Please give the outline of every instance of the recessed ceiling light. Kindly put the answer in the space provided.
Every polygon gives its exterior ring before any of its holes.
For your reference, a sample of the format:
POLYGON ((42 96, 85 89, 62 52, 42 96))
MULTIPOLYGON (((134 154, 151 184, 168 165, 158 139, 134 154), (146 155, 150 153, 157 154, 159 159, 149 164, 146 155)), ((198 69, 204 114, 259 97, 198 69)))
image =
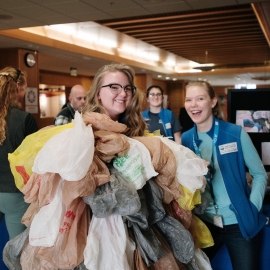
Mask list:
POLYGON ((156 76, 159 78, 160 78, 163 76, 161 75, 156 76))
POLYGON ((174 78, 173 77, 173 81, 176 81, 178 79, 174 78))
POLYGON ((166 77, 166 80, 169 80, 170 78, 171 77, 166 77))

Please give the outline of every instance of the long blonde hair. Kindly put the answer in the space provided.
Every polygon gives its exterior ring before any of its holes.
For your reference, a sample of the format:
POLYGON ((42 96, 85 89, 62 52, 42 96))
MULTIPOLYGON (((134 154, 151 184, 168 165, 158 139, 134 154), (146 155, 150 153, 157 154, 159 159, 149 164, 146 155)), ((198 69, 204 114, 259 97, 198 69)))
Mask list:
MULTIPOLYGON (((105 113, 106 111, 98 99, 98 95, 102 85, 103 78, 107 73, 120 71, 125 74, 128 78, 130 84, 134 86, 134 78, 135 74, 133 69, 125 64, 120 63, 111 63, 113 64, 106 65, 99 69, 95 76, 92 84, 87 94, 86 104, 83 109, 83 113, 88 112, 96 112, 105 113)), ((133 95, 132 99, 123 115, 125 119, 125 123, 129 129, 124 133, 128 136, 142 136, 144 133, 145 128, 146 130, 146 125, 143 119, 141 114, 142 106, 144 95, 138 88, 133 95)))
POLYGON ((215 98, 215 97, 217 98, 217 102, 216 105, 212 108, 212 112, 213 114, 216 118, 223 119, 223 115, 222 111, 218 102, 218 98, 216 96, 214 89, 210 83, 203 81, 189 81, 186 86, 186 91, 189 87, 194 86, 200 86, 204 88, 208 94, 211 100, 215 98))
POLYGON ((13 106, 18 106, 17 95, 18 92, 17 83, 20 85, 24 85, 26 82, 26 78, 25 74, 18 69, 11 67, 7 67, 1 70, 0 71, 0 145, 2 145, 6 138, 6 129, 7 127, 6 118, 8 114, 9 109, 13 106))

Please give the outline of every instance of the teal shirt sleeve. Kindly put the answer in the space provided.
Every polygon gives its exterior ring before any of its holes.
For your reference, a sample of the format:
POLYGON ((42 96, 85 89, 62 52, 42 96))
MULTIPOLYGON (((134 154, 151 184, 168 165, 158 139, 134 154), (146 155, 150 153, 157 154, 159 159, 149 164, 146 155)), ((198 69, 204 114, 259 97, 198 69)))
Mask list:
POLYGON ((249 172, 253 177, 252 184, 252 188, 250 197, 250 201, 256 206, 258 210, 260 210, 262 206, 266 188, 267 180, 267 174, 261 161, 256 149, 253 144, 248 134, 242 129, 240 138, 244 157, 245 163, 249 170, 249 172))

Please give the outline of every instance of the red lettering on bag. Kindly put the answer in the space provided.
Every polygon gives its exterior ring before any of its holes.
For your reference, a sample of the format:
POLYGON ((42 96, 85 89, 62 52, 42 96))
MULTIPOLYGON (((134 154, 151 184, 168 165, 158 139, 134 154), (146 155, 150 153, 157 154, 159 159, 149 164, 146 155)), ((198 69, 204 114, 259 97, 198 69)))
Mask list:
POLYGON ((25 166, 15 166, 16 171, 22 176, 24 185, 26 185, 26 184, 28 181, 30 177, 27 173, 24 167, 25 166))
POLYGON ((66 222, 63 222, 63 226, 59 229, 59 233, 66 233, 70 230, 71 226, 70 223, 66 222))
POLYGON ((75 219, 75 215, 74 212, 69 210, 70 211, 67 211, 65 215, 67 218, 71 218, 73 221, 75 219))

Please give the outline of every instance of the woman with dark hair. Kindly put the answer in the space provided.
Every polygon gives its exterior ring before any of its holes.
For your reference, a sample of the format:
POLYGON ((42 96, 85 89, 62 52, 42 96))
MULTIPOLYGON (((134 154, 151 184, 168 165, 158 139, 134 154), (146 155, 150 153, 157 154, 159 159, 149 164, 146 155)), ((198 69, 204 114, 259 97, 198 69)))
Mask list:
POLYGON ((27 208, 28 204, 24 202, 24 196, 16 187, 13 175, 10 168, 8 158, 8 153, 13 153, 22 142, 26 136, 37 131, 38 129, 35 119, 31 114, 22 110, 19 106, 23 99, 26 91, 27 83, 25 74, 18 69, 11 67, 6 67, 0 71, 0 213, 1 217, 5 216, 6 225, 10 239, 24 231, 25 227, 21 222, 21 219, 27 208))
POLYGON ((259 233, 268 221, 268 218, 261 213, 262 204, 265 192, 267 176, 263 165, 255 148, 252 143, 251 139, 241 126, 223 121, 217 98, 213 88, 209 83, 201 81, 194 81, 187 84, 186 88, 185 107, 195 126, 182 134, 182 144, 192 150, 199 156, 209 162, 209 172, 205 176, 207 180, 207 186, 203 194, 210 202, 208 206, 200 216, 211 231, 214 241, 214 246, 204 249, 209 258, 212 259, 220 247, 225 244, 228 250, 234 270, 242 269, 249 270, 259 269, 260 247, 260 235, 259 233), (249 188, 246 178, 246 166, 253 177, 252 189, 249 188))
POLYGON ((142 114, 146 122, 148 127, 148 131, 151 133, 159 129, 161 135, 169 138, 173 140, 179 144, 180 142, 180 131, 181 129, 179 121, 176 115, 170 110, 166 109, 162 107, 163 99, 163 90, 160 86, 156 85, 151 85, 147 90, 146 94, 147 100, 149 104, 149 109, 142 112, 142 114))

